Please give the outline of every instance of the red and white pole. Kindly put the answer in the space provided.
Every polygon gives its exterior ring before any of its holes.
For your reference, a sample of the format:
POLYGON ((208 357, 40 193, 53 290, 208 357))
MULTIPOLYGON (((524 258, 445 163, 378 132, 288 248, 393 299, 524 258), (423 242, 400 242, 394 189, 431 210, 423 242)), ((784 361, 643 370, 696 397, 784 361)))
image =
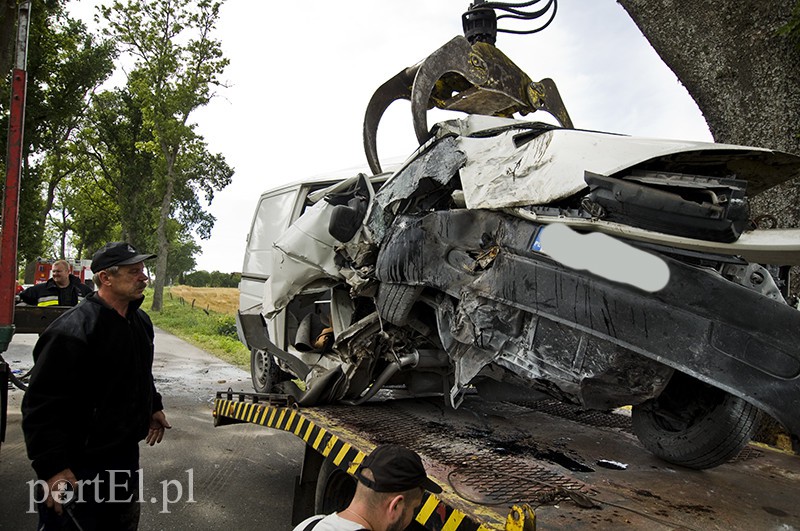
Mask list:
POLYGON ((23 149, 25 103, 27 80, 26 70, 31 1, 20 2, 14 66, 12 78, 6 171, 0 239, 0 352, 5 351, 13 335, 14 306, 16 290, 19 202, 23 149))

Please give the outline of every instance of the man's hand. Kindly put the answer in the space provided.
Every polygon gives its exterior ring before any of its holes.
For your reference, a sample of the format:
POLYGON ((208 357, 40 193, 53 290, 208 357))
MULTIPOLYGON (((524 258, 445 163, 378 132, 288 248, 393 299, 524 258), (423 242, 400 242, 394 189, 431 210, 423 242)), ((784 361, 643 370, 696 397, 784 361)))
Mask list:
MULTIPOLYGON (((71 469, 67 468, 58 473, 47 480, 47 495, 45 499, 46 506, 50 509, 52 509, 59 515, 63 515, 63 507, 58 493, 64 492, 67 482, 72 488, 72 495, 75 497, 77 488, 77 479, 71 469)), ((62 501, 69 501, 69 498, 62 501)))
POLYGON ((148 445, 152 446, 162 441, 166 429, 170 429, 171 425, 167 420, 163 410, 153 413, 151 417, 148 435, 146 437, 145 441, 148 445))

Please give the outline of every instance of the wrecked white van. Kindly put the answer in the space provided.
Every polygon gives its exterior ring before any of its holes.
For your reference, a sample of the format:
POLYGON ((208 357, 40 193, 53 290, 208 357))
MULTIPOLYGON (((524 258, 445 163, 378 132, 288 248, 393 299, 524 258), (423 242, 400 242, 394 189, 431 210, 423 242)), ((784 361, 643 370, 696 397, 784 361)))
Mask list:
POLYGON ((747 443, 762 410, 779 420, 796 439, 800 426, 800 312, 787 303, 789 266, 800 264, 800 230, 759 230, 749 221, 747 198, 800 173, 800 158, 760 148, 694 142, 642 139, 510 119, 473 116, 435 125, 432 138, 395 171, 371 177, 359 173, 347 179, 316 180, 281 188, 262 194, 253 220, 243 267, 238 321, 241 340, 251 348, 255 390, 293 392, 304 406, 338 401, 358 406, 386 388, 395 396, 439 396, 456 408, 464 393, 476 392, 490 399, 553 397, 589 408, 605 410, 632 404, 634 430, 647 448, 668 461, 697 469, 723 464, 747 443), (304 379, 307 388, 301 392, 291 379, 304 379))

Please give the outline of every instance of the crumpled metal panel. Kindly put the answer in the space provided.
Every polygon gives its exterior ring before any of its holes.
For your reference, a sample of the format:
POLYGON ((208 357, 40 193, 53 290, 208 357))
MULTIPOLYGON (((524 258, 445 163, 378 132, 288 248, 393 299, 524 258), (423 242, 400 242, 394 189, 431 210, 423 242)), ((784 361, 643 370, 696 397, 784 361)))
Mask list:
POLYGON ((714 166, 728 174, 736 173, 738 178, 747 180, 751 195, 800 173, 800 159, 794 156, 761 148, 702 142, 630 137, 607 133, 566 129, 554 129, 541 133, 517 147, 514 138, 532 128, 532 122, 484 116, 469 116, 463 119, 442 122, 436 126, 436 135, 440 137, 450 134, 458 135, 458 149, 466 154, 468 160, 460 172, 468 209, 488 208, 495 209, 526 205, 542 205, 565 198, 585 188, 584 173, 588 172, 609 176, 649 160, 662 159, 660 164, 668 167, 714 166), (508 131, 491 134, 504 128, 508 131))
MULTIPOLYGON (((376 265, 376 277, 384 282, 424 285, 447 293, 458 300, 465 290, 590 335, 592 340, 582 346, 577 335, 575 348, 564 350, 564 339, 554 332, 542 335, 538 345, 530 335, 520 334, 519 354, 501 359, 514 364, 523 363, 531 378, 553 372, 539 363, 555 359, 555 351, 563 357, 551 365, 578 373, 597 362, 604 366, 603 349, 593 348, 593 341, 605 341, 680 371, 729 392, 771 414, 793 433, 800 433, 800 357, 795 346, 800 342, 798 310, 732 283, 713 272, 664 257, 670 270, 670 283, 659 292, 649 293, 586 273, 578 273, 531 250, 539 226, 503 214, 481 210, 459 210, 398 218, 381 250, 376 265), (489 242, 502 248, 490 268, 475 273, 464 266, 489 242), (558 350, 542 351, 547 344, 558 350), (528 351, 532 351, 536 359, 529 359, 528 351)), ((631 365, 621 359, 613 362, 624 371, 631 365)), ((598 397, 597 389, 586 393, 582 382, 580 394, 598 397)), ((626 385, 604 386, 608 389, 625 390, 626 385)), ((630 375, 607 373, 613 380, 630 375)), ((647 382, 657 375, 649 374, 640 379, 647 382)))
MULTIPOLYGON (((308 199, 315 202, 274 243, 272 275, 265 281, 262 305, 262 312, 268 320, 278 314, 298 293, 322 291, 330 287, 336 282, 346 280, 360 293, 367 282, 361 275, 368 276, 365 271, 342 270, 335 260, 337 249, 341 249, 351 257, 357 265, 364 261, 362 255, 370 253, 371 237, 361 226, 349 242, 342 243, 330 234, 329 226, 334 206, 324 199, 328 194, 341 193, 351 187, 363 176, 357 175, 332 186, 309 195, 308 199)), ((367 179, 364 184, 371 199, 374 195, 372 186, 367 179)), ((368 217, 374 203, 370 200, 366 215, 368 217)))
POLYGON ((369 215, 367 225, 376 242, 381 242, 387 228, 399 211, 401 202, 412 197, 417 193, 423 180, 428 179, 445 186, 453 177, 466 160, 464 153, 460 151, 455 138, 448 136, 432 143, 430 147, 415 159, 401 169, 387 181, 375 195, 375 200, 372 210, 369 215))
POLYGON ((338 266, 335 263, 335 246, 340 244, 328 231, 329 222, 334 207, 325 201, 320 201, 305 212, 274 244, 276 250, 273 254, 273 272, 265 284, 262 313, 269 319, 273 317, 284 308, 301 291, 307 291, 309 285, 316 281, 339 280, 343 279, 338 266))

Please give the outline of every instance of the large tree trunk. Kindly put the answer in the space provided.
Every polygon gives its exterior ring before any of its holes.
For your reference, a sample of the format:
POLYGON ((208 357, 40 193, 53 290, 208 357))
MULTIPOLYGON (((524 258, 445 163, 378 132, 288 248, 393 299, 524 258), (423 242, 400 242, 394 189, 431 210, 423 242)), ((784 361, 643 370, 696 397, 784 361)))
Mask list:
POLYGON ((0 0, 0 88, 5 85, 10 75, 13 64, 13 56, 16 38, 16 26, 18 18, 18 8, 16 0, 0 0))
MULTIPOLYGON (((660 56, 686 87, 703 113, 714 139, 719 142, 761 146, 800 155, 800 50, 786 38, 778 35, 777 30, 786 24, 797 0, 618 0, 660 56)), ((775 217, 779 227, 800 227, 800 176, 791 181, 750 199, 751 217, 767 214, 775 217)), ((771 421, 765 416, 755 439, 775 445, 782 430, 775 420, 771 421)), ((797 293, 800 288, 798 268, 794 268, 794 278, 790 291, 797 293)))
POLYGON ((173 163, 168 162, 165 192, 160 209, 157 231, 157 237, 158 255, 156 261, 156 265, 153 300, 150 308, 154 311, 160 311, 163 306, 163 291, 165 286, 169 245, 167 234, 167 224, 171 211, 171 202, 174 190, 172 173, 173 163))
MULTIPOLYGON (((800 154, 800 50, 776 31, 789 20, 795 0, 618 0, 660 56, 685 86, 703 113, 714 139, 719 142, 759 146, 800 154)), ((750 202, 754 214, 772 214, 777 218, 779 226, 800 227, 798 178, 790 184, 781 186, 762 194, 750 202)))

